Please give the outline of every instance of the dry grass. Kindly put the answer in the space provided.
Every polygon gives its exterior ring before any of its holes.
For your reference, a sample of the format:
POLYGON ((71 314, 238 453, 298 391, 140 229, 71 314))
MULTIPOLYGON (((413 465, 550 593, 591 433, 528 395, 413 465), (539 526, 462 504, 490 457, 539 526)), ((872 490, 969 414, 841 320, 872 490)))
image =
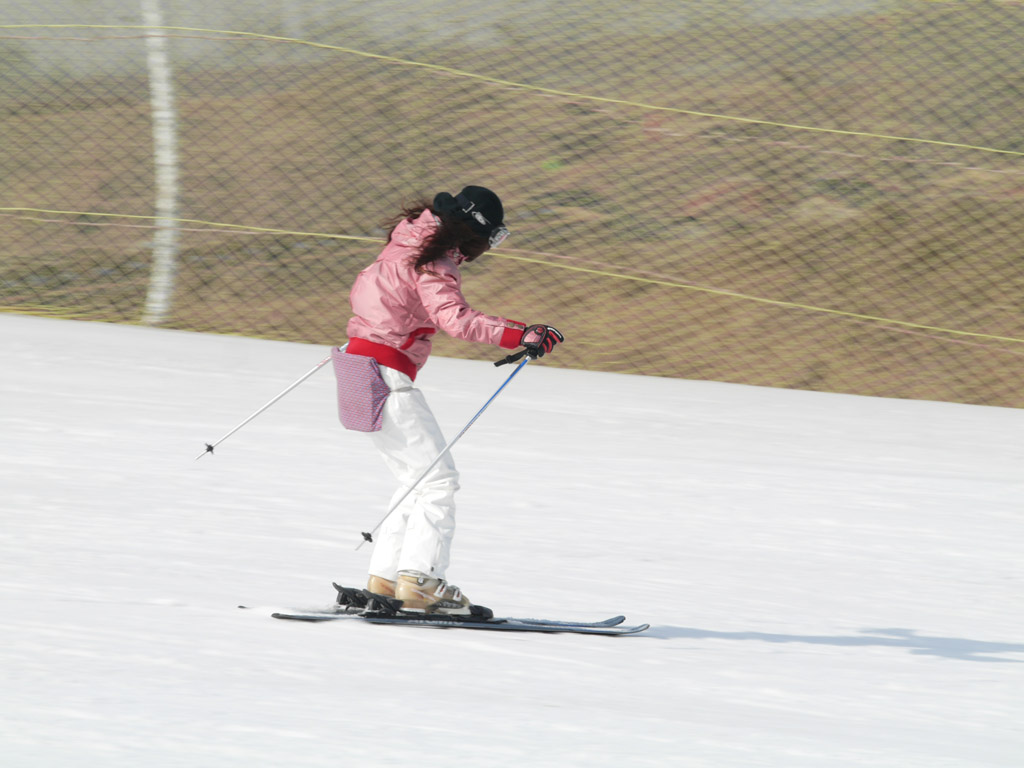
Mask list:
MULTIPOLYGON (((343 339, 350 282, 380 246, 318 234, 380 238, 379 223, 406 200, 464 183, 486 183, 501 192, 514 235, 505 254, 550 262, 545 266, 495 255, 466 269, 465 288, 473 304, 492 313, 559 325, 570 337, 556 363, 576 367, 899 397, 942 399, 1020 407, 1024 345, 984 336, 1023 338, 1024 164, 1015 156, 860 136, 795 130, 545 94, 319 50, 289 66, 178 73, 182 169, 181 217, 318 235, 183 231, 173 327, 326 343, 343 339), (752 301, 724 292, 974 333, 965 336, 752 301)), ((430 51, 435 60, 499 78, 637 102, 819 127, 917 137, 1024 151, 1022 9, 992 5, 968 15, 929 4, 921 13, 734 26, 720 18, 662 38, 584 34, 553 51, 546 39, 514 41, 486 50, 430 51)), ((150 141, 145 82, 105 78, 47 91, 9 89, 0 100, 6 155, 1 189, 7 205, 68 211, 145 215, 152 210, 150 141)), ((0 304, 133 322, 139 318, 147 284, 150 232, 145 221, 77 215, 6 216, 0 243, 0 304)), ((440 339, 438 354, 492 358, 495 351, 440 339)))

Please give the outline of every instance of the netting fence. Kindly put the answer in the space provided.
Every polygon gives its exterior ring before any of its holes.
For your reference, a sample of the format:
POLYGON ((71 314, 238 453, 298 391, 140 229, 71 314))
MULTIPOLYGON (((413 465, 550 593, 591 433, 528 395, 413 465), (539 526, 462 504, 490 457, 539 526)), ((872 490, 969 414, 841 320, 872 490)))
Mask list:
MULTIPOLYGON (((557 325, 569 339, 549 365, 818 390, 1022 407, 1024 399, 1024 2, 904 0, 509 1, 482 5, 464 0, 360 0, 203 3, 193 0, 0 0, 0 310, 331 344, 345 341, 349 285, 382 246, 382 223, 408 201, 480 183, 502 195, 512 236, 500 249, 465 268, 465 291, 473 306, 495 314, 557 325)), ((491 359, 494 349, 438 338, 436 354, 491 359)))

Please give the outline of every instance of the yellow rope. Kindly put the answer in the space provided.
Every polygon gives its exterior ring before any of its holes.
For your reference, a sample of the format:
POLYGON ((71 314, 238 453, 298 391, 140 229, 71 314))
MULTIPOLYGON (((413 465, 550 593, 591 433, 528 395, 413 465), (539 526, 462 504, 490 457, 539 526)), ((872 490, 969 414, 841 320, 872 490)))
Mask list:
MULTIPOLYGON (((344 235, 333 233, 320 233, 216 222, 193 219, 176 218, 169 220, 179 224, 201 225, 226 230, 238 230, 255 233, 286 235, 305 237, 314 237, 366 242, 381 243, 380 238, 344 235)), ((20 213, 75 216, 105 218, 119 218, 150 221, 165 220, 151 215, 138 215, 114 213, 86 212, 17 207, 0 207, 0 213, 20 213)))
MULTIPOLYGON (((590 268, 556 263, 535 258, 514 255, 508 248, 501 252, 492 252, 491 256, 610 278, 688 290, 786 308, 803 310, 927 331, 939 332, 952 335, 1015 343, 1024 343, 1024 339, 946 328, 798 303, 755 296, 727 290, 709 288, 673 281, 635 276, 590 268)), ((187 219, 174 219, 178 222, 212 227, 216 229, 239 230, 258 233, 313 237, 375 243, 381 243, 380 238, 323 233, 316 233, 187 219)), ((154 216, 84 212, 76 212, 42 209, 0 207, 0 213, 27 213, 154 220, 154 216)))
POLYGON ((839 310, 759 297, 732 291, 708 288, 670 281, 621 274, 588 268, 549 262, 543 260, 513 255, 507 253, 494 255, 523 262, 534 263, 556 268, 644 283, 684 289, 716 295, 742 299, 759 303, 788 308, 818 312, 856 319, 873 321, 897 326, 990 340, 1018 343, 1024 343, 1024 339, 974 332, 964 331, 839 310))
POLYGON ((0 305, 0 313, 5 313, 23 315, 45 316, 49 317, 58 316, 65 319, 96 319, 98 313, 94 311, 82 311, 72 308, 49 305, 27 304, 18 304, 14 305, 0 305))
POLYGON ((51 29, 110 29, 151 30, 228 35, 308 46, 408 66, 436 71, 456 76, 524 90, 583 100, 720 120, 777 127, 794 130, 933 145, 961 149, 1024 157, 1024 152, 960 143, 859 131, 825 128, 713 113, 577 93, 496 78, 441 65, 426 63, 334 45, 259 33, 173 26, 149 27, 144 25, 23 24, 19 25, 0 25, 0 29, 46 28, 51 29))

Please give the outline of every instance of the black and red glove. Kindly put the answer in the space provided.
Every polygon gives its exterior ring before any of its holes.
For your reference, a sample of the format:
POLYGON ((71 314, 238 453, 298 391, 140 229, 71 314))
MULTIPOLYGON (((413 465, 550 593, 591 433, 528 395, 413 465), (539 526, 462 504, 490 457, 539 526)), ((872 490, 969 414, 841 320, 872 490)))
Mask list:
POLYGON ((520 343, 524 347, 531 358, 536 359, 551 351, 557 343, 564 342, 564 335, 552 326, 536 324, 528 327, 524 330, 520 343))

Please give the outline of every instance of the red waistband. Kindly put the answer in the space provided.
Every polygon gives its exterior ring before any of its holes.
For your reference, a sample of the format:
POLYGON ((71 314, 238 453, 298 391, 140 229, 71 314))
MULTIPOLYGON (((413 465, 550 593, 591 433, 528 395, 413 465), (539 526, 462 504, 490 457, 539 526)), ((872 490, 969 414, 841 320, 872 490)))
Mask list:
POLYGON ((347 353, 374 358, 379 364, 399 371, 407 375, 414 381, 417 373, 417 367, 408 356, 393 347, 359 338, 350 338, 346 349, 347 353))

